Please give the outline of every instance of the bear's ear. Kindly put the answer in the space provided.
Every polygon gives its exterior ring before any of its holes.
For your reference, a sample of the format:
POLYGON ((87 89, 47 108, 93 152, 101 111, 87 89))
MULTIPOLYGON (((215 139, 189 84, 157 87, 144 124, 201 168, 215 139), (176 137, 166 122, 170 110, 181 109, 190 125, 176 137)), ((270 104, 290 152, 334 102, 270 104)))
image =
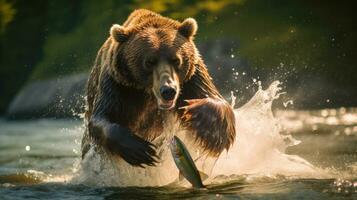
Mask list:
POLYGON ((181 24, 178 30, 180 34, 181 34, 185 37, 189 39, 193 37, 196 33, 198 28, 196 20, 192 18, 186 18, 181 24))
POLYGON ((121 26, 117 24, 115 24, 111 27, 110 32, 110 34, 116 41, 120 43, 124 42, 129 38, 129 34, 125 27, 121 26))

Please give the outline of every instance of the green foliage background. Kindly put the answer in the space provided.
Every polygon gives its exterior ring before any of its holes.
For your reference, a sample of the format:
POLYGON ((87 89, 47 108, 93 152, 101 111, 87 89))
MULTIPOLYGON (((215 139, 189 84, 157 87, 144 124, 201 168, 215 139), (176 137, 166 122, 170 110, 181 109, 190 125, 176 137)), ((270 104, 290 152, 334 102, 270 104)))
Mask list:
POLYGON ((228 38, 238 41, 240 47, 231 52, 247 61, 250 66, 262 74, 274 74, 279 66, 284 62, 284 71, 297 76, 308 73, 312 77, 319 77, 340 87, 348 87, 353 93, 356 85, 356 36, 355 10, 349 1, 297 0, 224 0, 218 1, 210 0, 206 1, 190 0, 158 0, 154 1, 134 0, 104 0, 100 1, 92 0, 39 0, 35 1, 21 0, 0 0, 0 96, 0 113, 5 110, 10 100, 23 85, 30 81, 55 77, 89 70, 94 59, 96 52, 107 37, 110 26, 115 23, 123 23, 130 12, 137 8, 147 8, 182 21, 185 17, 195 17, 199 24, 199 32, 196 38, 198 43, 219 38, 228 38))

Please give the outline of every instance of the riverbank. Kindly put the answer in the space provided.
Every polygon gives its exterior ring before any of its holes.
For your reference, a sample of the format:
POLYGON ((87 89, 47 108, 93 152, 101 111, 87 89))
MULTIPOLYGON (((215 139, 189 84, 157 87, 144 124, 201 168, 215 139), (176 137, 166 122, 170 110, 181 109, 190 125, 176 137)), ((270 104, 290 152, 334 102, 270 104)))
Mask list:
POLYGON ((12 101, 7 112, 7 118, 12 119, 46 118, 56 117, 59 118, 75 117, 75 115, 84 111, 84 101, 85 85, 89 74, 83 73, 81 74, 71 75, 61 78, 33 82, 28 84, 18 92, 16 96, 12 101))

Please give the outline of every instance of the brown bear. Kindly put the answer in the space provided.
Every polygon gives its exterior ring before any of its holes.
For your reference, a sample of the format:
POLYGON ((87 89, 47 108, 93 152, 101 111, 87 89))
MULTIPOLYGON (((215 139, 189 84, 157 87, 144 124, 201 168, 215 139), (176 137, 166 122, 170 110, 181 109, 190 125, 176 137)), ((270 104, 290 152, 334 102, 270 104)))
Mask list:
POLYGON ((111 27, 109 37, 100 49, 88 81, 87 90, 87 109, 86 114, 87 128, 82 143, 82 158, 88 150, 91 143, 95 144, 109 154, 115 156, 119 156, 133 166, 155 165, 158 159, 155 146, 150 142, 159 136, 165 125, 166 113, 174 113, 177 119, 184 129, 195 138, 196 144, 209 154, 215 156, 219 155, 224 149, 228 149, 234 141, 235 135, 235 120, 232 108, 224 99, 215 87, 204 63, 193 41, 195 35, 197 31, 197 24, 194 19, 188 18, 181 22, 165 17, 148 10, 140 9, 133 12, 122 26, 116 24, 111 27))

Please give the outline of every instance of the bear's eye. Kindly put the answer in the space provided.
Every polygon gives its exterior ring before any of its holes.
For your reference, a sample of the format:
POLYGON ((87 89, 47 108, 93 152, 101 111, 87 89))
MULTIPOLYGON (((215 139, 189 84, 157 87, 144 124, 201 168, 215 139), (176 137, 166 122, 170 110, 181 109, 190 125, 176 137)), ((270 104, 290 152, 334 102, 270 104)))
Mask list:
POLYGON ((176 57, 176 58, 171 59, 171 61, 170 61, 172 65, 176 66, 176 67, 180 66, 181 62, 181 60, 180 59, 176 57))
POLYGON ((145 67, 146 69, 150 69, 155 65, 157 64, 157 59, 153 57, 150 57, 146 59, 145 62, 145 67))

